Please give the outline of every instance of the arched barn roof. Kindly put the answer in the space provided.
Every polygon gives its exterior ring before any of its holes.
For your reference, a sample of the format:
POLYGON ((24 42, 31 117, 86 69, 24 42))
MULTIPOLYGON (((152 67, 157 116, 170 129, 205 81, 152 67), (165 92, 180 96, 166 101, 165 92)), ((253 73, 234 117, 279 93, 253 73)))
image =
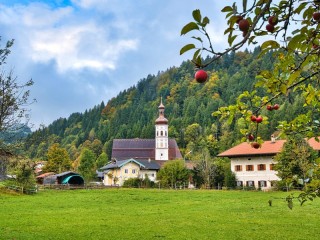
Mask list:
POLYGON ((84 179, 79 175, 71 175, 73 176, 69 176, 64 179, 63 178, 62 184, 76 184, 80 185, 84 184, 84 179))

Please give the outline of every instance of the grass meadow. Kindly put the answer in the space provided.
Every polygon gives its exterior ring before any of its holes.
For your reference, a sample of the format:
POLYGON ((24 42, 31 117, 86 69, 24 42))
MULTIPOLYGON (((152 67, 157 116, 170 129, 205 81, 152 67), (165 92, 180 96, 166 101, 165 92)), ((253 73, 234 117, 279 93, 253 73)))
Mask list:
POLYGON ((287 192, 268 192, 196 190, 126 189, 70 190, 43 190, 34 195, 17 195, 0 193, 0 239, 99 239, 137 239, 141 240, 150 239, 195 239, 199 240, 208 239, 304 239, 315 239, 319 238, 320 214, 320 199, 304 204, 301 208, 297 201, 292 211, 287 207, 283 198, 287 196, 287 192), (268 203, 268 199, 272 200, 272 207, 268 203))

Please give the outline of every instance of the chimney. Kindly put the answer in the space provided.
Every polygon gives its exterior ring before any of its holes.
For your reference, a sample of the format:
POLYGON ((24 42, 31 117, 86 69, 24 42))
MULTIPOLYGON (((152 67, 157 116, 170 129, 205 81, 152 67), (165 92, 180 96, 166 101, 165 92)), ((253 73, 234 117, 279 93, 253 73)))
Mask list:
POLYGON ((274 135, 272 133, 271 138, 271 143, 275 143, 276 141, 276 139, 274 135))

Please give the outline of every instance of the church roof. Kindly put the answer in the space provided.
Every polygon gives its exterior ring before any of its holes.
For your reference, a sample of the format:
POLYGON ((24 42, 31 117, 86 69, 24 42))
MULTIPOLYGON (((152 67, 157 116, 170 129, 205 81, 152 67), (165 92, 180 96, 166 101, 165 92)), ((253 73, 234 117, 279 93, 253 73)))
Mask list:
MULTIPOLYGON (((131 158, 139 160, 149 160, 147 159, 155 160, 155 146, 155 139, 114 139, 113 142, 112 154, 111 158, 118 160, 126 160, 131 158)), ((179 159, 183 158, 178 147, 175 139, 169 139, 169 160, 179 159)))
POLYGON ((156 120, 155 123, 158 124, 168 124, 168 120, 163 116, 159 116, 156 120))

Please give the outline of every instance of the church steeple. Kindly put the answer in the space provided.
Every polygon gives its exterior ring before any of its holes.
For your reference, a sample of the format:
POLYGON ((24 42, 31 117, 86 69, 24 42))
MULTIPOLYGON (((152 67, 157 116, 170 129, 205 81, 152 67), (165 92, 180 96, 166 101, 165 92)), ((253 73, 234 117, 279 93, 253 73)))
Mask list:
POLYGON ((155 123, 158 124, 168 124, 168 120, 165 118, 164 113, 165 107, 162 102, 162 96, 161 98, 161 102, 158 108, 159 112, 159 117, 157 118, 155 123))
POLYGON ((155 135, 156 133, 155 142, 156 146, 155 147, 156 151, 155 152, 155 159, 158 160, 169 160, 169 156, 168 151, 169 147, 168 146, 168 120, 165 118, 164 113, 165 107, 162 102, 162 98, 161 96, 161 101, 159 107, 158 106, 159 113, 159 117, 156 119, 155 124, 155 135))

